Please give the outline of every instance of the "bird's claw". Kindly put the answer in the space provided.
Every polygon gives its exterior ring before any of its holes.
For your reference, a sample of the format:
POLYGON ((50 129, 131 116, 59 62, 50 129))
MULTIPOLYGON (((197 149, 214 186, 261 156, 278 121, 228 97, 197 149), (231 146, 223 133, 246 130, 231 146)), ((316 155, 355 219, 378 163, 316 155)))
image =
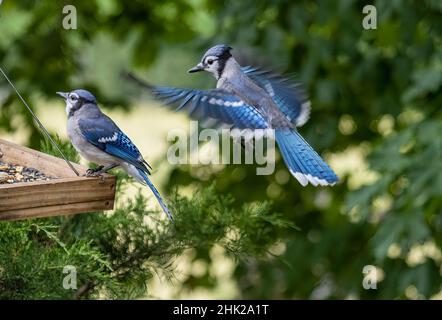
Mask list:
POLYGON ((91 173, 86 173, 85 177, 100 177, 101 179, 101 181, 105 181, 105 177, 103 172, 89 172, 91 173))
POLYGON ((93 177, 102 176, 103 172, 101 172, 102 167, 100 167, 93 169, 91 168, 87 169, 86 172, 85 176, 89 177, 93 177))
POLYGON ((101 172, 94 172, 90 173, 86 173, 86 176, 89 177, 98 177, 103 176, 103 173, 101 172))

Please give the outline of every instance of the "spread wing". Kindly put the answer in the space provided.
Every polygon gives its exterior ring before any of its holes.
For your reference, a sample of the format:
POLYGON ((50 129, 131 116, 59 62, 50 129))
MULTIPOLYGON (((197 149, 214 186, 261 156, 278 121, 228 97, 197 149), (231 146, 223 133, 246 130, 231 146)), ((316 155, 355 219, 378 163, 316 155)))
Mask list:
POLYGON ((263 70, 249 66, 242 67, 242 71, 257 84, 267 92, 285 115, 295 126, 302 126, 308 121, 310 113, 310 103, 302 89, 300 84, 292 81, 292 80, 280 75, 275 74, 269 71, 263 70))
POLYGON ((236 96, 222 89, 202 90, 179 88, 156 86, 150 85, 130 74, 131 79, 136 81, 140 85, 149 90, 155 97, 166 105, 177 110, 186 110, 192 118, 202 120, 213 119, 217 122, 221 122, 240 129, 264 129, 268 127, 267 123, 264 117, 258 110, 247 104, 236 96))
POLYGON ((199 119, 205 119, 208 117, 224 122, 222 123, 230 124, 237 128, 243 129, 247 128, 254 129, 262 129, 267 128, 267 124, 263 116, 254 108, 246 104, 241 100, 235 96, 221 89, 207 90, 199 90, 164 87, 154 87, 152 92, 158 99, 163 101, 167 105, 173 105, 177 106, 176 110, 187 110, 190 116, 199 119))

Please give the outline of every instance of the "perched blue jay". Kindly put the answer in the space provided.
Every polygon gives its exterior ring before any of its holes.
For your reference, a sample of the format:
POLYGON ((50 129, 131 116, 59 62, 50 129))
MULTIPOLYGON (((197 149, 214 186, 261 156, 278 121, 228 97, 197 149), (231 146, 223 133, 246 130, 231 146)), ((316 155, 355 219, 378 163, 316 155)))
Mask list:
POLYGON ((187 72, 192 73, 202 71, 207 71, 213 74, 217 80, 216 89, 205 90, 184 89, 149 85, 129 73, 129 77, 150 90, 154 95, 168 105, 178 105, 177 110, 187 109, 191 116, 201 119, 209 117, 241 129, 265 129, 270 128, 275 130, 275 137, 283 158, 291 174, 299 181, 302 186, 306 186, 309 182, 315 186, 320 185, 324 186, 333 185, 338 181, 338 177, 296 130, 296 126, 302 126, 308 119, 311 107, 309 103, 297 84, 290 83, 288 79, 272 73, 251 67, 241 67, 231 54, 232 47, 225 45, 216 45, 208 50, 204 55, 200 63, 187 72))
POLYGON ((86 174, 89 176, 96 176, 118 166, 122 167, 127 173, 141 183, 149 186, 165 213, 172 221, 172 216, 158 191, 148 177, 151 168, 148 163, 144 160, 139 150, 109 117, 102 113, 97 104, 96 99, 90 92, 82 89, 78 89, 71 92, 56 92, 66 101, 66 112, 68 117, 67 126, 67 133, 73 145, 80 155, 89 161, 100 165, 95 169, 89 169, 86 174))

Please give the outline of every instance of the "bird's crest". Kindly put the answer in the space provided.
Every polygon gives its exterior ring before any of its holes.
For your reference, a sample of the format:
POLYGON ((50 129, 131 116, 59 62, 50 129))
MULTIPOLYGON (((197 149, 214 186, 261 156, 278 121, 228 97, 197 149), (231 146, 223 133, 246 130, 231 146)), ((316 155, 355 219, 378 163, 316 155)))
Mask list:
POLYGON ((220 44, 216 45, 207 50, 203 57, 203 61, 205 57, 212 56, 223 58, 227 58, 231 56, 230 50, 234 49, 230 46, 223 44, 220 44))

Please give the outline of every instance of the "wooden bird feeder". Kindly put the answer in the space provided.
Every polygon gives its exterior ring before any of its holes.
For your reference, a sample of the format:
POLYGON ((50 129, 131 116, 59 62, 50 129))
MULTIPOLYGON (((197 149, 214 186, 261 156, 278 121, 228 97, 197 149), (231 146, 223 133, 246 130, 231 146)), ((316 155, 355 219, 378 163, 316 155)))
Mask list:
MULTIPOLYGON (((91 177, 77 176, 62 159, 52 156, 0 139, 0 161, 4 163, 11 163, 26 167, 32 167, 51 177, 51 180, 0 184, 0 220, 17 220, 30 218, 55 216, 113 209, 115 196, 116 177, 106 174, 101 177, 91 177)), ((88 168, 76 164, 72 164, 82 176, 88 168)))

